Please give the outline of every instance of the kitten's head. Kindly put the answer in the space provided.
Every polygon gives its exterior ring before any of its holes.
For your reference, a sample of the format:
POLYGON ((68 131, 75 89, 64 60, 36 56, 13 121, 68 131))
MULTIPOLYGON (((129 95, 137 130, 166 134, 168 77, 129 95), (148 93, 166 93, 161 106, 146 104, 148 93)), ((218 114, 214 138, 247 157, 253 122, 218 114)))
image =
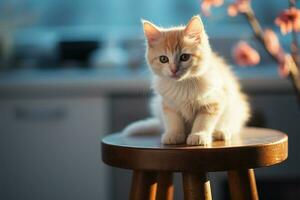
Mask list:
POLYGON ((185 27, 184 26, 166 29, 158 27, 148 21, 142 20, 145 35, 147 42, 147 46, 146 57, 149 65, 154 73, 159 76, 179 81, 185 79, 203 74, 207 67, 206 60, 208 60, 211 50, 209 44, 200 16, 194 16, 185 27))

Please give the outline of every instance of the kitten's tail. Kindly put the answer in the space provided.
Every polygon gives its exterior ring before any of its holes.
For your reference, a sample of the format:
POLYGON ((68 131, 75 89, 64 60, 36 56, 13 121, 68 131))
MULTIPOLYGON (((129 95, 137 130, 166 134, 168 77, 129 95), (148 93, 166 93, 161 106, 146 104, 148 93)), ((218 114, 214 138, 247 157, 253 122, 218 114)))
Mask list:
POLYGON ((150 135, 161 133, 163 129, 162 123, 161 123, 159 119, 155 118, 150 118, 142 120, 133 123, 129 125, 123 130, 123 134, 128 135, 143 135, 152 134, 150 135))

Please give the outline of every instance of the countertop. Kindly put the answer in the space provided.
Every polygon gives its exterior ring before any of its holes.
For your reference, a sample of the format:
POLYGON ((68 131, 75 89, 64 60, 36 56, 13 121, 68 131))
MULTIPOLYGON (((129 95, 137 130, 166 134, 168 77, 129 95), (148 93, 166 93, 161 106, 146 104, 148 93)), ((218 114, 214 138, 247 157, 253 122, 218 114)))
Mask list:
MULTIPOLYGON (((116 67, 114 68, 84 68, 46 69, 19 69, 0 72, 0 95, 2 98, 9 97, 23 97, 35 95, 45 95, 49 96, 56 95, 107 95, 117 93, 135 93, 146 92, 150 90, 151 76, 149 70, 145 67, 134 71, 124 67, 116 67)), ((238 76, 241 81, 243 89, 248 93, 292 93, 293 91, 290 81, 279 77, 275 66, 264 66, 262 67, 258 67, 240 68, 234 67, 234 71, 238 76)))

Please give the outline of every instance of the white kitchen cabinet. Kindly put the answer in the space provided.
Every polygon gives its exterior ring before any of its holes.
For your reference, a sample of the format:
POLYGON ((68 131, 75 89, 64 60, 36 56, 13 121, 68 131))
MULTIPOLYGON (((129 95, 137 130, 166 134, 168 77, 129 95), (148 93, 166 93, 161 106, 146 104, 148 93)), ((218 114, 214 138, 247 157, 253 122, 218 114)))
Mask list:
POLYGON ((109 106, 106 98, 98 97, 77 97, 67 98, 49 97, 44 99, 40 98, 4 98, 0 99, 0 199, 11 200, 79 200, 87 199, 90 200, 102 200, 109 199, 109 173, 108 168, 101 162, 100 147, 100 140, 108 130, 108 112, 109 106))

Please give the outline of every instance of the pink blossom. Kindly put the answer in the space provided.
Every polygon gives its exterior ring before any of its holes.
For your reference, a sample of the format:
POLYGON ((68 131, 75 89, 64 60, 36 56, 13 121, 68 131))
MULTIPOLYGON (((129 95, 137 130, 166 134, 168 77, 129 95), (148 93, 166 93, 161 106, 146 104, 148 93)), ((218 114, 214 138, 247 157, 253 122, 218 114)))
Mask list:
POLYGON ((289 66, 291 61, 292 61, 293 58, 290 55, 286 54, 284 55, 284 59, 281 60, 278 67, 278 72, 280 76, 284 78, 288 76, 290 74, 290 70, 289 66))
POLYGON ((267 49, 270 53, 274 55, 275 54, 277 54, 280 50, 281 49, 279 41, 277 36, 271 29, 267 29, 264 31, 263 40, 264 38, 264 43, 267 49))
POLYGON ((227 9, 228 15, 233 17, 237 15, 238 13, 242 13, 247 12, 249 8, 250 0, 235 0, 237 1, 229 5, 227 9))
POLYGON ((286 34, 292 31, 293 30, 297 32, 300 32, 300 10, 294 7, 292 7, 281 12, 277 18, 275 20, 275 24, 279 26, 282 34, 286 34))
POLYGON ((217 7, 221 6, 224 2, 224 0, 202 0, 201 7, 201 9, 203 13, 205 16, 209 16, 210 14, 210 10, 212 6, 217 7))
POLYGON ((252 66, 258 64, 260 61, 260 56, 258 52, 248 44, 245 41, 241 41, 234 47, 233 52, 233 57, 236 63, 241 66, 252 66))

